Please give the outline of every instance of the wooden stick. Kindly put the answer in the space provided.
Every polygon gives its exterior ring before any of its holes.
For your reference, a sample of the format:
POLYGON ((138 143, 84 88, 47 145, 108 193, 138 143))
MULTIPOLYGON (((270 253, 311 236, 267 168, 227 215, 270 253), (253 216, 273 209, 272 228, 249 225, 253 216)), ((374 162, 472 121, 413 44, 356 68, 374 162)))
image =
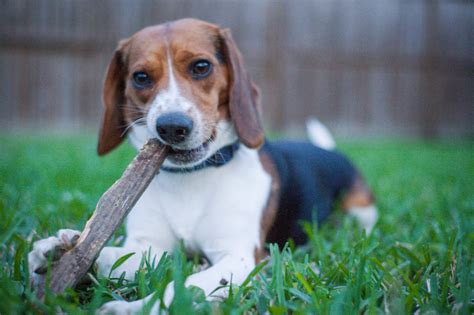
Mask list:
MULTIPOLYGON (((49 287, 53 293, 61 293, 68 287, 74 287, 80 279, 84 277, 104 246, 136 203, 158 171, 166 156, 167 148, 163 146, 156 140, 152 139, 148 141, 135 158, 129 165, 119 180, 102 195, 92 216, 88 221, 75 246, 63 255, 58 262, 53 265, 49 287)), ((44 280, 43 284, 39 284, 37 294, 40 299, 44 296, 44 280)))

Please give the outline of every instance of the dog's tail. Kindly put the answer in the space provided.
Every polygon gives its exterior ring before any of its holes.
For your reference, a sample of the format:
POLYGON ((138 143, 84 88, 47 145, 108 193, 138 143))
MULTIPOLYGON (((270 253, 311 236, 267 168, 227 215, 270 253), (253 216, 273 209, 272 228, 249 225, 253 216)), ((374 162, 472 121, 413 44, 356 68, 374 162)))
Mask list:
POLYGON ((310 142, 314 145, 322 148, 327 150, 331 150, 335 149, 336 145, 335 141, 333 137, 330 132, 325 125, 323 125, 320 121, 315 118, 310 118, 312 119, 307 120, 306 124, 307 132, 310 142))

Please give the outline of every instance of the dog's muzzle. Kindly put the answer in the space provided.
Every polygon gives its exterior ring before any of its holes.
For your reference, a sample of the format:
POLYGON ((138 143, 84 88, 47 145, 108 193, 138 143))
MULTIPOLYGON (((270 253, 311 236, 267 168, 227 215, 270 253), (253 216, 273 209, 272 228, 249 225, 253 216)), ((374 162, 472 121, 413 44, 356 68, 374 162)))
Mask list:
POLYGON ((169 145, 180 144, 186 141, 190 135, 192 131, 194 123, 192 119, 188 116, 182 113, 177 112, 170 113, 164 114, 158 117, 156 121, 156 130, 160 138, 169 145))

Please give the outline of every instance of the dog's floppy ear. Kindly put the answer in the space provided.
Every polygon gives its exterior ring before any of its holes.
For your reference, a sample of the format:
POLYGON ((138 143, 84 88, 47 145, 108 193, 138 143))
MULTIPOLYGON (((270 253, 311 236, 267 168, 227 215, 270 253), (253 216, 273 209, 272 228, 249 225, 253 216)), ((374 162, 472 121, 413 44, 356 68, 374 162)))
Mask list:
POLYGON ((250 148, 259 148, 263 143, 264 139, 264 135, 260 119, 258 90, 245 69, 241 55, 232 37, 230 30, 225 29, 220 31, 222 42, 222 53, 229 70, 229 105, 230 115, 240 140, 244 145, 250 148))
POLYGON ((125 124, 122 107, 125 103, 125 78, 127 69, 125 63, 125 48, 128 42, 127 40, 122 40, 119 44, 108 67, 104 81, 102 98, 104 106, 104 113, 102 123, 100 130, 99 139, 97 150, 99 155, 104 155, 116 147, 124 140, 125 134, 125 124))

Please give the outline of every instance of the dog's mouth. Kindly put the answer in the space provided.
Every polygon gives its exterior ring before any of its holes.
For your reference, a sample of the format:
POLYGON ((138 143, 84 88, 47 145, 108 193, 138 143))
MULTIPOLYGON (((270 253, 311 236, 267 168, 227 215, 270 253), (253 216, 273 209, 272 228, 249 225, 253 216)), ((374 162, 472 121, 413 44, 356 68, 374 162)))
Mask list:
POLYGON ((196 147, 189 149, 184 149, 171 146, 169 152, 168 150, 168 155, 167 160, 173 164, 180 166, 185 166, 191 164, 196 164, 206 158, 208 154, 210 148, 210 144, 215 140, 216 136, 216 130, 214 129, 211 134, 209 138, 206 139, 203 143, 196 147))
POLYGON ((180 165, 184 165, 199 161, 205 157, 208 151, 212 138, 210 138, 199 146, 191 149, 179 149, 171 147, 168 153, 168 158, 173 164, 180 165))

